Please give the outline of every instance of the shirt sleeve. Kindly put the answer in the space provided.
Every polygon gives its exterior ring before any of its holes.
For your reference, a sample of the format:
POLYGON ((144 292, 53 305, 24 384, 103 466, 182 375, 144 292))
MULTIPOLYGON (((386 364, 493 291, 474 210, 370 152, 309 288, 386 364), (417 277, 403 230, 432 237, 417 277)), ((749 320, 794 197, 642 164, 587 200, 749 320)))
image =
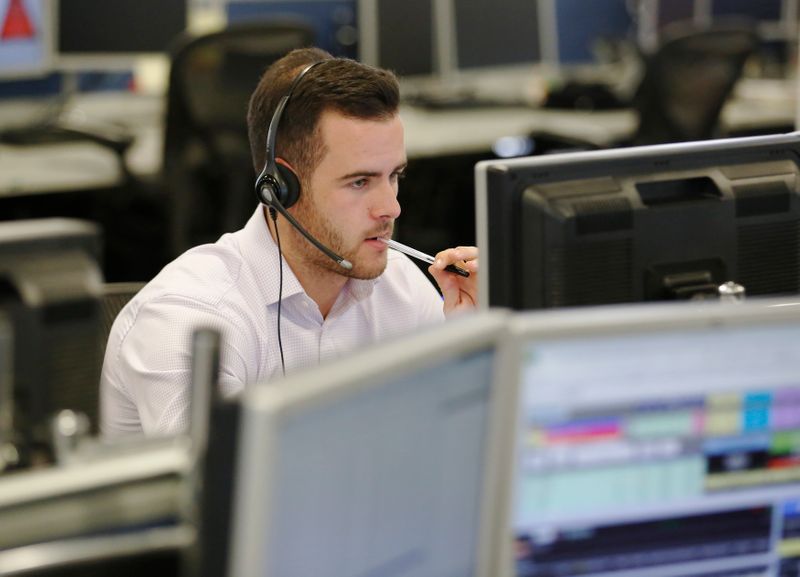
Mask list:
POLYGON ((126 324, 126 317, 118 318, 113 327, 105 359, 101 381, 103 434, 114 437, 139 431, 149 435, 166 435, 179 433, 188 429, 191 392, 192 335, 197 328, 209 328, 219 331, 222 336, 220 368, 220 385, 224 393, 229 394, 242 390, 247 379, 247 365, 241 351, 245 331, 233 321, 222 316, 208 304, 182 300, 160 299, 143 304, 131 322, 126 324))

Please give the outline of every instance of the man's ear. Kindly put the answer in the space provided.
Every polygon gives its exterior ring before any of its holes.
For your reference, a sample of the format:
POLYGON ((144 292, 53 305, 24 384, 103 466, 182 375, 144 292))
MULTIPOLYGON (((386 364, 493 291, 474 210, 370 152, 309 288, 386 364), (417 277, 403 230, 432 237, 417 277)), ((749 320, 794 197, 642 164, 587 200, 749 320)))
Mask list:
POLYGON ((275 161, 276 163, 282 165, 290 170, 296 174, 296 172, 292 165, 282 157, 276 157, 275 161))

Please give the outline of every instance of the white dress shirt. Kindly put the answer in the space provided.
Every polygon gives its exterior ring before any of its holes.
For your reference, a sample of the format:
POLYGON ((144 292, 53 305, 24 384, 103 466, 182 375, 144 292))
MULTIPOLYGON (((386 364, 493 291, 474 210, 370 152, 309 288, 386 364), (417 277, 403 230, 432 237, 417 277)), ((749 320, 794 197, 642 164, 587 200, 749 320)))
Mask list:
MULTIPOLYGON (((216 243, 194 247, 169 264, 127 304, 118 316, 110 332, 101 379, 101 430, 105 436, 114 437, 133 433, 172 434, 187 429, 189 419, 191 347, 193 329, 200 327, 216 328, 222 334, 220 382, 223 394, 234 394, 248 384, 281 377, 281 361, 277 339, 278 271, 279 255, 260 206, 241 231, 223 235, 216 243)), ((444 318, 442 298, 424 274, 404 255, 389 249, 387 268, 377 280, 348 280, 327 317, 323 319, 317 305, 305 292, 285 260, 281 312, 281 334, 287 374, 297 369, 337 357, 367 343, 408 332, 444 318)))

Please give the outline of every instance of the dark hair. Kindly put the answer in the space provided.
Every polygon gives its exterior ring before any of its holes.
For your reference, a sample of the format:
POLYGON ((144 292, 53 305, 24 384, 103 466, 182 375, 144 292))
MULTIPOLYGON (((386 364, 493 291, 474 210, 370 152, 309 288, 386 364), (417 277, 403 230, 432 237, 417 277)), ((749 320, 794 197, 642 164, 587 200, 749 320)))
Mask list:
POLYGON ((363 64, 350 59, 332 57, 329 53, 317 48, 295 49, 270 66, 262 76, 250 100, 247 118, 250 147, 256 173, 261 172, 266 160, 266 137, 269 124, 280 99, 285 95, 296 76, 309 64, 322 60, 326 61, 310 71, 297 86, 282 115, 276 141, 276 156, 282 157, 294 167, 301 180, 314 170, 324 154, 323 144, 318 137, 318 121, 324 110, 334 110, 346 116, 364 119, 386 119, 397 113, 399 104, 399 85, 396 77, 392 72, 363 64))

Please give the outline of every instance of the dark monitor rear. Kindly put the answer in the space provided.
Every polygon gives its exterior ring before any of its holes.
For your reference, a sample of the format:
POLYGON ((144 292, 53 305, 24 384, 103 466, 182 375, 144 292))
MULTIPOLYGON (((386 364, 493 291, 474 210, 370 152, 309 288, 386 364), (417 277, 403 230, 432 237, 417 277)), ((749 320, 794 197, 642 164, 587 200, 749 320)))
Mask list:
POLYGON ((541 47, 538 3, 527 0, 495 0, 490 7, 482 3, 471 0, 454 0, 453 5, 454 30, 457 53, 457 67, 462 70, 467 69, 534 64, 541 60, 541 47))
POLYGON ((656 14, 657 27, 661 28, 666 25, 675 22, 692 22, 695 18, 695 4, 694 0, 661 0, 654 3, 656 14))
POLYGON ((753 0, 713 0, 711 3, 711 14, 712 18, 726 17, 730 16, 747 17, 758 22, 776 22, 782 19, 784 0, 759 0, 754 2, 753 0))
POLYGON ((4 222, 0 227, 0 309, 10 320, 13 342, 14 427, 20 433, 22 446, 34 453, 48 442, 48 418, 57 410, 67 408, 86 413, 96 425, 100 365, 99 300, 103 278, 98 265, 101 247, 100 231, 95 224, 71 219, 42 219, 4 222))
POLYGON ((174 38, 186 28, 188 0, 58 0, 56 51, 61 55, 84 55, 105 56, 109 54, 164 53, 174 38))
POLYGON ((476 167, 478 235, 484 269, 483 304, 525 309, 716 296, 718 286, 730 280, 743 285, 748 295, 796 294, 800 288, 800 133, 785 135, 687 143, 482 162, 476 167))
POLYGON ((434 24, 434 0, 407 0, 403 2, 392 0, 358 0, 359 59, 363 62, 389 69, 401 76, 422 79, 433 77, 438 73, 439 63, 435 61, 436 45, 436 32, 434 24))

